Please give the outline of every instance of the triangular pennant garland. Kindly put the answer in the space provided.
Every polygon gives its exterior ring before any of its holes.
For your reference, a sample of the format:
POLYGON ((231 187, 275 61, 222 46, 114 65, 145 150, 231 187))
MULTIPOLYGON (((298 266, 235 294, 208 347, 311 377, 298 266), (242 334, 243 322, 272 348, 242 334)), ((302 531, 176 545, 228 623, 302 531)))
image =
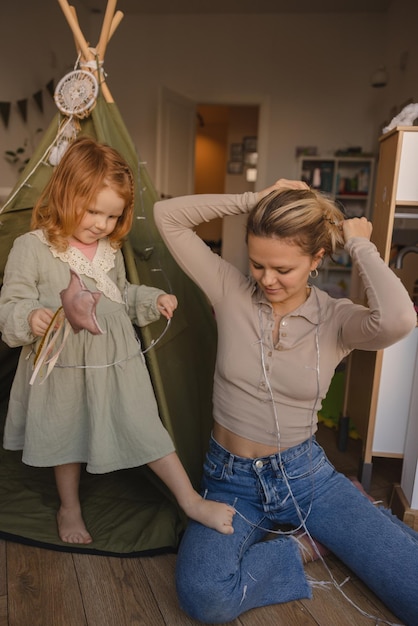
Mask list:
POLYGON ((11 103, 9 102, 0 102, 0 114, 2 118, 4 124, 7 129, 8 127, 9 119, 10 115, 11 103))
POLYGON ((33 98, 35 101, 41 113, 43 113, 43 95, 42 90, 40 90, 33 94, 33 98))
MULTIPOLYGON (((11 111, 13 102, 7 101, 0 102, 0 115, 6 128, 8 128, 11 111)), ((28 115, 27 116, 29 98, 24 98, 16 101, 16 104, 21 117, 26 124, 28 115)), ((40 89, 32 95, 32 97, 41 113, 44 114, 44 108, 43 89, 40 89)), ((45 86, 45 88, 51 96, 54 99, 55 85, 55 80, 51 79, 45 86)))
POLYGON ((53 99, 55 88, 54 79, 52 79, 46 84, 46 88, 48 92, 51 96, 53 99))
POLYGON ((17 105, 22 118, 25 123, 27 120, 27 109, 28 99, 26 98, 21 100, 17 101, 17 105))

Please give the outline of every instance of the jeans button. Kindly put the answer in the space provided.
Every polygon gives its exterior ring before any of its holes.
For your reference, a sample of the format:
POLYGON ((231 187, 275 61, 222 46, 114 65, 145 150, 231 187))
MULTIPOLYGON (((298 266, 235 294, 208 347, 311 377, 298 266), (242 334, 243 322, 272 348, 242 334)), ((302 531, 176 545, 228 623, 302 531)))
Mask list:
POLYGON ((255 465, 257 469, 261 469, 263 466, 263 461, 261 460, 257 460, 255 463, 255 465))

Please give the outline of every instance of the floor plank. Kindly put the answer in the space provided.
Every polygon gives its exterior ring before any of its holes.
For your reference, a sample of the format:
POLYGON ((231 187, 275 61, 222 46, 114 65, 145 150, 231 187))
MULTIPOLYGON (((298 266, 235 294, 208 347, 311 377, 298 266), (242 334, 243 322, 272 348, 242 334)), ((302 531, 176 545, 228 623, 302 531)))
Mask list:
POLYGON ((6 542, 0 539, 0 626, 7 626, 8 622, 7 597, 7 571, 6 548, 6 542))
POLYGON ((87 626, 72 556, 71 554, 37 548, 15 543, 7 543, 7 563, 9 626, 87 626))
POLYGON ((374 595, 367 590, 367 594, 362 593, 364 589, 354 582, 354 576, 334 555, 325 558, 326 568, 320 560, 310 564, 306 567, 307 574, 317 581, 326 583, 323 587, 314 587, 312 599, 300 601, 321 626, 370 626, 371 623, 377 623, 377 618, 385 620, 389 618, 391 622, 396 622, 396 618, 382 605, 378 606, 378 600, 373 601, 374 595))
POLYGON ((7 567, 6 546, 6 542, 0 539, 0 626, 7 626, 8 622, 7 607, 7 567))
POLYGON ((7 575, 6 562, 7 564, 6 557, 6 543, 4 540, 0 540, 0 597, 7 595, 7 575))
MULTIPOLYGON (((176 556, 172 554, 142 558, 141 562, 160 610, 164 618, 164 623, 170 626, 194 626, 201 623, 194 620, 189 617, 180 609, 175 588, 175 568, 176 556)), ((237 624, 236 621, 229 624, 237 624)))
POLYGON ((7 596, 0 596, 0 626, 7 626, 8 624, 7 600, 7 596))
MULTIPOLYGON (((141 561, 160 609, 168 626, 197 626, 202 624, 186 616, 179 608, 175 588, 175 555, 165 555, 163 556, 143 558, 141 561)), ((279 626, 316 626, 317 622, 307 614, 305 608, 297 602, 265 607, 245 613, 235 620, 222 625, 225 626, 265 626, 270 623, 279 626)))
POLYGON ((165 622, 150 587, 140 559, 108 557, 74 554, 74 560, 86 614, 88 626, 163 626, 165 622))
POLYGON ((307 611, 302 602, 298 601, 277 605, 273 605, 251 610, 240 616, 240 621, 243 626, 309 626, 318 626, 318 623, 311 614, 307 611))
POLYGON ((353 586, 357 588, 360 597, 366 597, 369 603, 370 608, 367 610, 375 616, 381 616, 382 619, 386 619, 390 623, 399 624, 399 620, 395 616, 379 599, 368 587, 335 556, 329 557, 332 559, 335 566, 343 572, 343 577, 349 575, 353 586))

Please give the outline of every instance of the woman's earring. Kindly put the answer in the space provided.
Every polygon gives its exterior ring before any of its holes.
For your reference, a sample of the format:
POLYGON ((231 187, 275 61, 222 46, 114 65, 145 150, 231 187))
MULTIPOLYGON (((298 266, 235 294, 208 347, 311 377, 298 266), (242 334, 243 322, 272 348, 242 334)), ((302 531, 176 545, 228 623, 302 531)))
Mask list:
POLYGON ((319 273, 317 268, 313 269, 315 270, 311 270, 311 272, 309 274, 310 278, 314 279, 317 278, 319 273))

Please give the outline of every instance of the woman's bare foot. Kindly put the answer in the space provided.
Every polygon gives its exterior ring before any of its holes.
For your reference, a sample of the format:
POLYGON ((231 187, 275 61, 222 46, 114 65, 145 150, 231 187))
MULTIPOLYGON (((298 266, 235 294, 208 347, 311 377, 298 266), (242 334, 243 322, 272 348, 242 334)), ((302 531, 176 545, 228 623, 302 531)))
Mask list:
POLYGON ((232 534, 234 531, 232 523, 235 513, 235 509, 227 504, 205 499, 198 495, 189 505, 185 511, 188 516, 198 522, 223 534, 232 534))
POLYGON ((57 518, 58 532, 61 540, 66 543, 83 544, 90 544, 93 540, 86 527, 80 511, 73 509, 64 509, 62 506, 57 513, 57 518))

